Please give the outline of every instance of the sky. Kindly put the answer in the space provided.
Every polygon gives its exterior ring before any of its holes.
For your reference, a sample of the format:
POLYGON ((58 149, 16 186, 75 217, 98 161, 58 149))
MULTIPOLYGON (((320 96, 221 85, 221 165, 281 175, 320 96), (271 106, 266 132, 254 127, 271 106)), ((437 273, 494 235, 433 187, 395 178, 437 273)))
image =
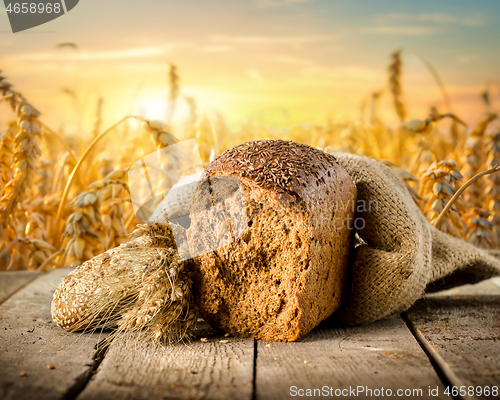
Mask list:
MULTIPOLYGON (((108 125, 131 113, 140 114, 153 119, 164 119, 168 108, 168 66, 171 62, 179 68, 181 95, 195 98, 198 114, 220 112, 233 127, 248 120, 279 126, 305 122, 325 122, 329 117, 340 120, 359 117, 361 109, 373 92, 383 90, 380 114, 389 121, 395 119, 387 86, 387 70, 392 52, 401 49, 403 64, 403 95, 409 110, 409 118, 425 118, 431 105, 446 112, 442 96, 432 76, 422 60, 427 60, 438 72, 451 98, 452 111, 471 123, 480 119, 486 110, 478 97, 488 85, 494 102, 500 103, 500 1, 491 1, 321 0, 185 0, 181 1, 159 0, 80 0, 79 4, 69 13, 46 24, 15 34, 11 32, 5 8, 0 9, 0 68, 11 84, 42 112, 43 120, 54 128, 74 129, 79 119, 84 128, 91 129, 98 97, 103 98, 103 120, 108 125), (62 43, 75 43, 77 48, 57 45, 62 43)), ((187 115, 187 108, 182 101, 176 110, 179 120, 187 115)))

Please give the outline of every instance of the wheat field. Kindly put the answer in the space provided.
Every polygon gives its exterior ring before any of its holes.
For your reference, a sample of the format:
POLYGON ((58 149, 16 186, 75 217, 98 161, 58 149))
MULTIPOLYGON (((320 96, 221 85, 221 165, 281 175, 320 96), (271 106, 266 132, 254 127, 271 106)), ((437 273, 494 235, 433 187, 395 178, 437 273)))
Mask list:
MULTIPOLYGON (((75 137, 53 129, 42 122, 41 112, 18 92, 0 72, 0 101, 8 105, 12 114, 12 120, 0 128, 0 270, 48 270, 69 265, 74 266, 126 241, 139 222, 134 214, 127 182, 127 170, 138 158, 177 142, 168 123, 148 120, 140 116, 128 116, 106 129, 102 126, 101 103, 96 108, 93 129, 88 135, 75 137)), ((346 151, 376 158, 394 170, 405 182, 415 201, 429 221, 443 231, 486 249, 495 249, 500 247, 500 174, 488 173, 472 180, 457 200, 447 207, 448 202, 471 178, 485 171, 494 172, 494 167, 500 164, 500 131, 490 128, 497 116, 493 111, 487 91, 482 94, 485 114, 478 126, 470 126, 457 115, 432 109, 419 120, 408 121, 401 78, 402 62, 399 50, 390 56, 386 96, 392 96, 394 109, 400 123, 390 127, 380 119, 378 109, 381 92, 372 93, 368 116, 356 120, 336 121, 330 119, 321 124, 305 123, 278 130, 267 126, 249 122, 236 129, 229 127, 221 115, 196 117, 194 110, 196 106, 195 99, 181 96, 178 72, 174 65, 170 65, 170 122, 177 101, 186 101, 192 111, 184 123, 183 138, 195 138, 205 165, 216 155, 242 142, 261 139, 284 139, 304 143, 327 152, 346 151)))

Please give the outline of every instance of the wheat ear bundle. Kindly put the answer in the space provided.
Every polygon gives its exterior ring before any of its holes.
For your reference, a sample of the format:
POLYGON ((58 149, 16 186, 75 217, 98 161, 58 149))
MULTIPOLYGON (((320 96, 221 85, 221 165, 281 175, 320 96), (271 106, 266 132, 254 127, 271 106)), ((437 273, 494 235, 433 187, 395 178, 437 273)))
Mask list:
POLYGON ((172 232, 168 224, 153 223, 141 225, 133 232, 131 241, 109 250, 85 262, 66 277, 54 294, 52 305, 52 318, 59 326, 70 332, 94 330, 98 328, 117 327, 113 335, 138 333, 140 341, 153 340, 175 342, 185 339, 190 335, 189 327, 196 323, 198 314, 191 292, 192 281, 187 263, 179 260, 173 239, 172 232))

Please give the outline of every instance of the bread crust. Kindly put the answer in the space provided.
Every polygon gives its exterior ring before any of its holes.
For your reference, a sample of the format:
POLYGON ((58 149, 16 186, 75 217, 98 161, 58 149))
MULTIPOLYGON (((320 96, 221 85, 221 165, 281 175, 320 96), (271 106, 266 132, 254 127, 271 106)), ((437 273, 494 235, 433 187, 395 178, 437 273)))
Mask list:
MULTIPOLYGON (((210 179, 217 176, 236 178, 240 182, 245 201, 249 228, 242 237, 235 238, 227 245, 198 257, 194 261, 195 294, 202 316, 213 326, 234 335, 274 341, 293 341, 306 334, 339 307, 343 299, 348 267, 353 248, 353 232, 352 227, 356 198, 356 189, 349 175, 333 156, 306 145, 280 140, 266 140, 245 143, 228 150, 211 163, 205 172, 198 189, 210 185, 210 179)), ((210 223, 210 218, 191 203, 192 227, 210 223)), ((190 246, 195 246, 200 235, 188 234, 190 246)))

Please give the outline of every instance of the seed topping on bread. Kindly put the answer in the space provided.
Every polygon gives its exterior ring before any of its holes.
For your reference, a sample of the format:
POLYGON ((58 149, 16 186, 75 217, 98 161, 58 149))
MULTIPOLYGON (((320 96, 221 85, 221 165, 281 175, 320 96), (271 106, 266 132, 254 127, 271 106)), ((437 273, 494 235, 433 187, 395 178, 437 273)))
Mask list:
POLYGON ((316 178, 316 186, 324 182, 322 175, 331 168, 332 159, 336 161, 333 156, 307 145, 281 140, 262 140, 260 141, 248 142, 235 147, 221 154, 206 170, 205 176, 215 175, 219 172, 234 173, 244 178, 249 178, 263 188, 274 190, 278 193, 293 192, 302 195, 304 191, 311 183, 311 174, 316 178))

